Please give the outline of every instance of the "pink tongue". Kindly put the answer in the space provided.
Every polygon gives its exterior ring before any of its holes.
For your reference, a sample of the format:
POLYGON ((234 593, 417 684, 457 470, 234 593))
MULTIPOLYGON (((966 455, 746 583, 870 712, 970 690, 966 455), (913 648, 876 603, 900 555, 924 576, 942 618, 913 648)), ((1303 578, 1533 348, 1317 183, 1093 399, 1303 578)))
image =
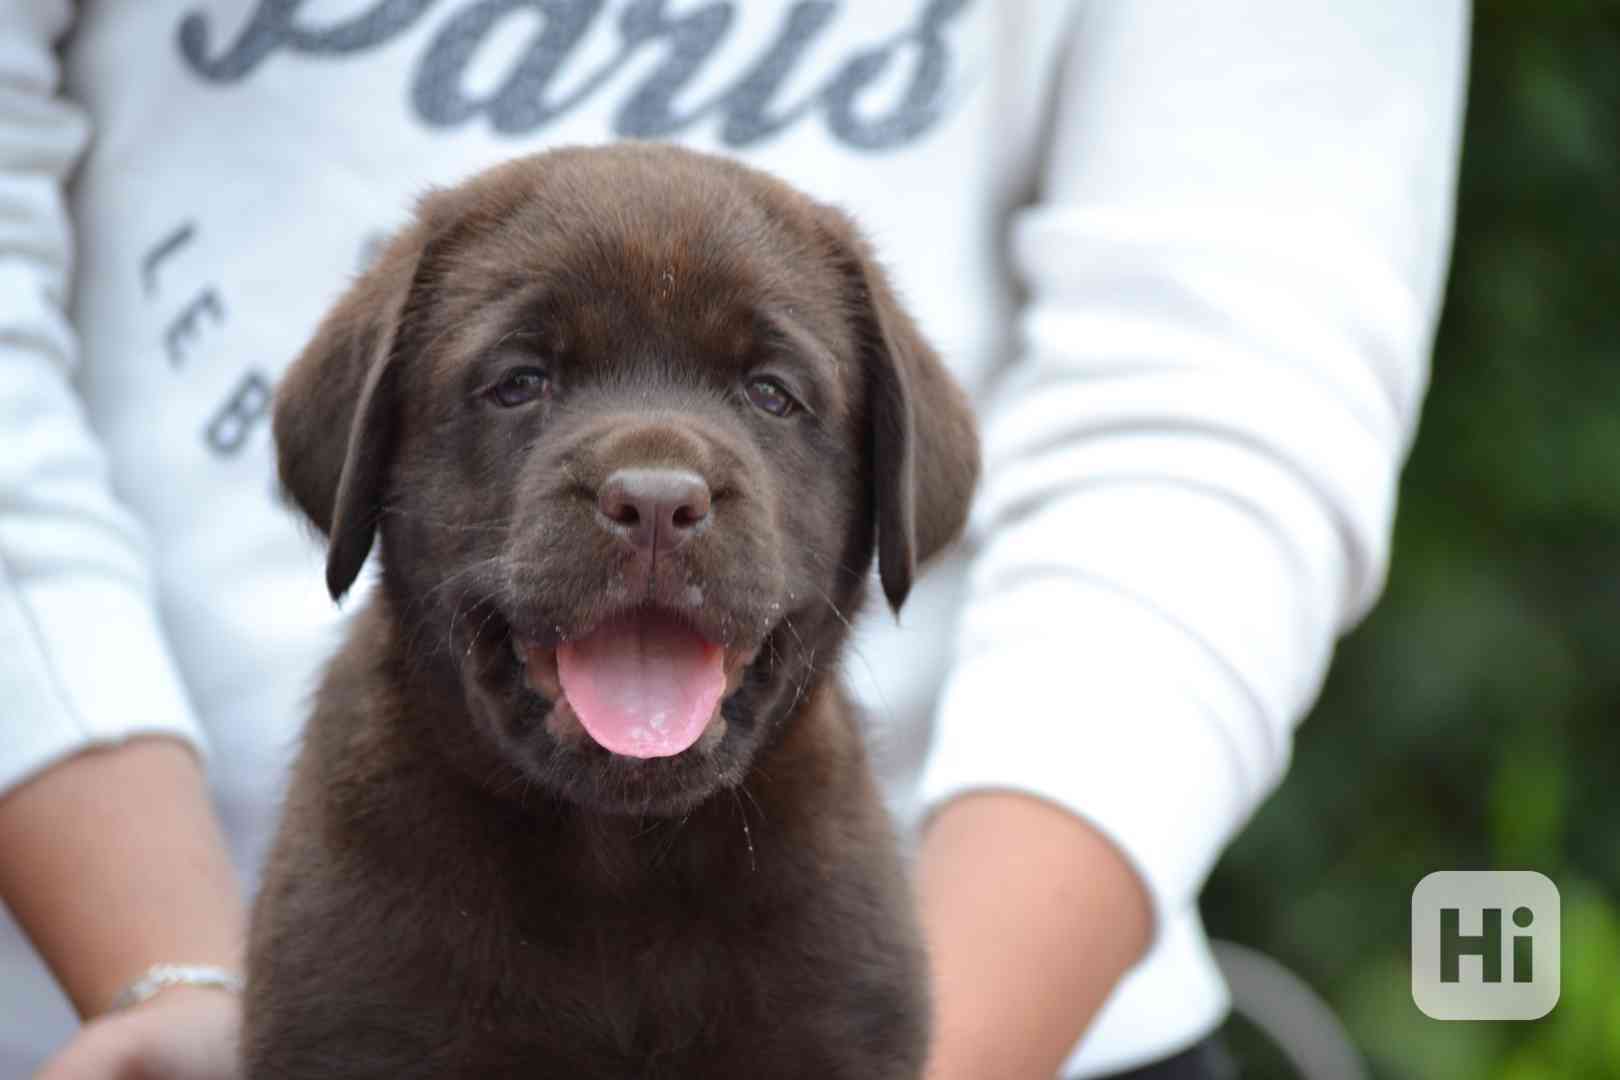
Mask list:
POLYGON ((557 651, 558 671, 565 695, 587 732, 597 743, 613 753, 640 758, 673 756, 689 748, 702 735, 725 689, 723 651, 671 617, 642 612, 606 624, 586 638, 561 645, 557 651))

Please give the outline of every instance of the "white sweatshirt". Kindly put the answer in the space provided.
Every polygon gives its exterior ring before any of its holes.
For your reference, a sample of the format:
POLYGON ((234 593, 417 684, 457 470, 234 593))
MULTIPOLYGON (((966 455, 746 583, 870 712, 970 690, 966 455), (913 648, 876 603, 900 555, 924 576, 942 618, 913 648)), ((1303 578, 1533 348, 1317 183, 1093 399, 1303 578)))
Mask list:
MULTIPOLYGON (((1113 996, 1070 1062, 1074 1076, 1116 1069, 1174 1051, 1217 1025, 1227 1004, 1198 920, 1194 898, 1217 855, 1285 771, 1293 727, 1314 699, 1334 642, 1376 599, 1386 566, 1397 473, 1416 421, 1447 259, 1466 52, 1464 0, 1253 0, 1062 2, 1051 0, 752 0, 101 0, 0 0, 0 791, 87 746, 160 731, 200 744, 240 870, 253 883, 312 681, 339 630, 314 540, 274 496, 266 395, 321 315, 422 189, 546 146, 640 136, 733 153, 853 212, 873 236, 919 321, 981 405, 988 465, 969 546, 925 580, 897 628, 879 613, 867 619, 847 674, 872 712, 881 768, 904 821, 970 788, 1030 791, 1082 815, 1120 846, 1148 885, 1158 917, 1155 946, 1113 996)), ((19 1077, 71 1033, 71 1014, 14 926, 0 924, 0 1074, 19 1077)))

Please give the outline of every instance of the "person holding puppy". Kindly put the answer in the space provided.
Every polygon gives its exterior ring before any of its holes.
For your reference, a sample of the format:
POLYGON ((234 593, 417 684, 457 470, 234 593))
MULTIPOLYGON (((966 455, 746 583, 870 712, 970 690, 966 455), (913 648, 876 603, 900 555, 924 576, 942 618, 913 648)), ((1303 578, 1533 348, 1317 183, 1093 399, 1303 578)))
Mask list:
POLYGON ((875 718, 875 752, 893 807, 916 833, 916 884, 935 975, 933 1079, 1221 1075, 1213 1033, 1228 1004, 1197 919, 1196 892, 1220 850, 1284 773, 1291 731, 1314 697, 1335 641, 1375 600, 1386 562, 1396 476, 1415 423, 1445 270, 1465 66, 1465 6, 1017 2, 679 4, 662 0, 379 0, 332 7, 274 0, 159 0, 133 5, 0 4, 0 351, 0 690, 0 890, 13 922, 0 927, 0 1073, 62 1079, 231 1077, 244 895, 253 891, 306 696, 342 619, 320 590, 320 550, 275 498, 266 415, 271 389, 324 310, 424 189, 546 146, 645 137, 731 154, 846 209, 872 233, 905 300, 980 409, 987 467, 968 542, 920 583, 900 627, 867 618, 848 674, 875 718))

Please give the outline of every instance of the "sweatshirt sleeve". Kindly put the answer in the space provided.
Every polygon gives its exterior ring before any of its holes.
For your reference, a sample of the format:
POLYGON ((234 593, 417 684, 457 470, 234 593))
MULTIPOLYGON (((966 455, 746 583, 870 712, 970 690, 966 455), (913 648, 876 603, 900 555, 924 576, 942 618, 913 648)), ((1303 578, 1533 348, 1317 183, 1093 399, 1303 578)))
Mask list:
POLYGON ((1316 697, 1336 638, 1372 607, 1386 574, 1398 473, 1415 428, 1448 260, 1469 20, 1465 2, 1276 0, 1188 3, 1135 0, 1080 8, 1058 77, 1052 133, 1037 199, 1010 220, 1010 258, 1028 297, 1017 326, 1019 355, 984 416, 986 473, 970 531, 975 554, 952 672, 944 691, 921 794, 933 806, 970 789, 1018 789, 1071 809, 1108 835, 1141 873, 1160 918, 1190 905, 1220 852, 1285 772, 1293 729, 1316 697))
POLYGON ((200 746, 200 734, 163 637, 140 530, 110 490, 104 458, 72 386, 77 344, 65 313, 71 274, 72 237, 63 194, 64 182, 89 140, 86 115, 59 95, 60 70, 53 43, 68 27, 74 10, 66 0, 0 4, 0 789, 1 793, 76 750, 142 733, 168 733, 200 746))

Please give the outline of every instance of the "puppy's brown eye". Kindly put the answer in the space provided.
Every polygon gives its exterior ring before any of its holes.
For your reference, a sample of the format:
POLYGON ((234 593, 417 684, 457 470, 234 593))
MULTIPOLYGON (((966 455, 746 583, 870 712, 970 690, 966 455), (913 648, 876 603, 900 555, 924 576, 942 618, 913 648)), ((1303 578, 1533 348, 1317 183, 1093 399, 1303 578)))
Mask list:
POLYGON ((770 415, 781 418, 790 415, 799 405, 778 381, 767 377, 752 378, 746 385, 745 392, 750 403, 770 415))
POLYGON ((487 392, 490 399, 500 406, 510 408, 528 403, 547 395, 551 388, 551 379, 545 370, 535 367, 519 367, 504 373, 496 384, 487 392))

